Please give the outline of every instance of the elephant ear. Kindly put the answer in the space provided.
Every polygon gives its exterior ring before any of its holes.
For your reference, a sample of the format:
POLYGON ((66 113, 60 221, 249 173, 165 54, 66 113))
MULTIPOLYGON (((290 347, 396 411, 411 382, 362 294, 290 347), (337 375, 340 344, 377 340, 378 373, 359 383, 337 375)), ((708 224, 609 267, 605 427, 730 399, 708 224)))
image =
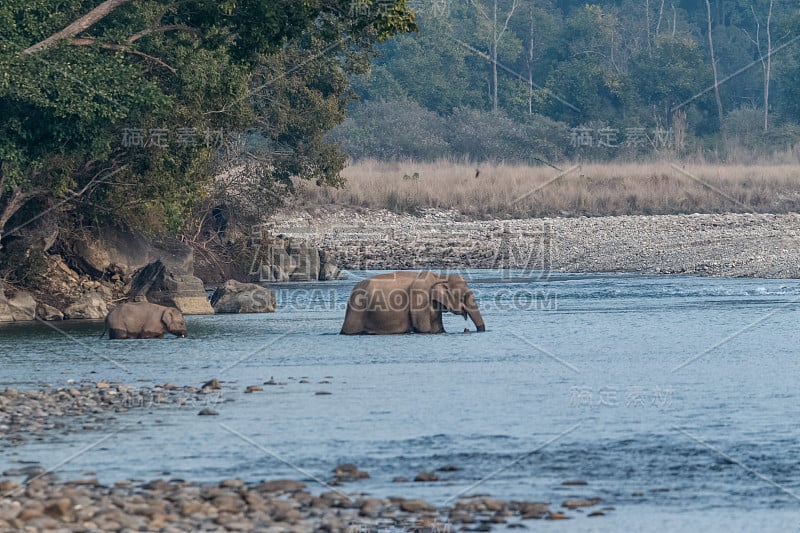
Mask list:
POLYGON ((161 322, 168 330, 171 326, 171 325, 175 320, 175 310, 171 308, 168 308, 163 311, 161 318, 161 322))
POLYGON ((434 284, 430 290, 430 295, 431 303, 439 308, 450 309, 452 305, 451 302, 451 294, 447 282, 442 281, 434 284))

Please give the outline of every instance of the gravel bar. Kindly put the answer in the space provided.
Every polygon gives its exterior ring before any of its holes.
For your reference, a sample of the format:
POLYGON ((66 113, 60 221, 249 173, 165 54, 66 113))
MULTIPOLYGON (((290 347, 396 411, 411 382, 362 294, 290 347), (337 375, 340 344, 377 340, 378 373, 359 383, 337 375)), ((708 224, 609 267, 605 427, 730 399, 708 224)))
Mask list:
POLYGON ((280 212, 271 219, 268 228, 271 232, 304 239, 335 254, 338 266, 344 269, 389 269, 507 268, 561 272, 633 272, 647 274, 688 274, 727 277, 800 278, 800 214, 707 214, 562 218, 469 220, 453 211, 425 210, 417 215, 401 214, 385 211, 336 207, 320 207, 280 212))

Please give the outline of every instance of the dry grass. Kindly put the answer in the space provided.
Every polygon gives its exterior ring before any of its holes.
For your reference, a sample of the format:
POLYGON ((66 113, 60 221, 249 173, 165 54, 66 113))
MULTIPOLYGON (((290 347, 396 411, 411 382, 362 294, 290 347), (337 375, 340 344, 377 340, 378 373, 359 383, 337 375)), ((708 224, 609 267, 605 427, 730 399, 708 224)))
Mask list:
POLYGON ((608 164, 562 165, 562 172, 546 166, 482 165, 477 169, 471 165, 443 161, 434 163, 361 161, 346 168, 347 187, 342 190, 310 187, 304 190, 304 201, 317 204, 338 204, 387 209, 400 212, 412 212, 425 207, 456 209, 464 214, 526 217, 555 216, 745 212, 762 212, 781 213, 800 210, 800 168, 796 165, 673 165, 668 162, 608 164))

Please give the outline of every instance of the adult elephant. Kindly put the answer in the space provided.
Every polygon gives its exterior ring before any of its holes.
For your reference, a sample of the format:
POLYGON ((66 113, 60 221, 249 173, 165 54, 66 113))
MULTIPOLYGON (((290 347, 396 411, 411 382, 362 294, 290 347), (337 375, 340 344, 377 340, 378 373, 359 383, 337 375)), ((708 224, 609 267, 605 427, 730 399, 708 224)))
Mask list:
POLYGON ((431 272, 395 272, 373 276, 356 284, 349 299, 345 319, 340 333, 349 335, 364 334, 443 333, 442 310, 470 318, 479 332, 485 331, 485 325, 471 290, 459 275, 438 275, 431 272))
POLYGON ((163 306, 146 302, 129 302, 118 305, 106 316, 105 323, 110 339, 124 339, 135 338, 139 339, 152 338, 162 338, 167 331, 179 337, 187 337, 187 330, 183 315, 177 308, 163 306))

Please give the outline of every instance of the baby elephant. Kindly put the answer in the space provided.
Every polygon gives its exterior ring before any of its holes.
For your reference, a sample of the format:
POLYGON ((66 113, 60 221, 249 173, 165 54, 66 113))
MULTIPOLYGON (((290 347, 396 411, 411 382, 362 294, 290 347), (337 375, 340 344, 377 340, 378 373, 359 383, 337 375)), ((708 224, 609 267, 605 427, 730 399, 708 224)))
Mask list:
POLYGON ((183 315, 177 308, 163 306, 146 302, 131 302, 120 304, 109 313, 105 320, 106 328, 109 332, 109 339, 148 338, 161 338, 167 332, 179 337, 187 337, 187 330, 183 315))

